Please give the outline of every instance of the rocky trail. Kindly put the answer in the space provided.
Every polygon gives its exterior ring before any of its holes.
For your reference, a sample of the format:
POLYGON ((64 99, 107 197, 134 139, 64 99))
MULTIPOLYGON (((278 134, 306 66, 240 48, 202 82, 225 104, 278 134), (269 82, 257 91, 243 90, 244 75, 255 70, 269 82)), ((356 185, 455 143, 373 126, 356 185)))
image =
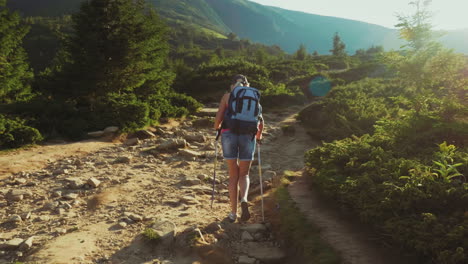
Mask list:
MULTIPOLYGON (((134 263, 195 264, 235 263, 244 264, 281 263, 294 263, 280 240, 273 235, 268 219, 263 224, 258 206, 259 198, 258 162, 254 162, 251 172, 250 198, 253 206, 252 218, 246 223, 229 223, 223 220, 229 211, 227 184, 228 176, 224 163, 218 161, 215 202, 211 210, 210 205, 212 186, 213 161, 215 157, 214 136, 210 117, 197 117, 174 124, 168 124, 152 131, 146 131, 123 143, 114 143, 95 141, 41 147, 1 154, 0 188, 0 263, 10 263, 16 260, 28 263, 110 263, 115 264, 134 263)), ((303 156, 305 151, 317 145, 295 121, 294 114, 300 109, 292 109, 289 113, 265 115, 266 129, 264 143, 261 147, 264 186, 267 191, 284 170, 288 170, 300 174, 303 167, 303 156)), ((355 261, 360 258, 346 258, 346 254, 373 256, 373 248, 351 251, 337 249, 348 263, 371 263, 355 261)), ((341 226, 339 218, 326 218, 328 224, 341 226)), ((335 246, 328 233, 325 227, 324 238, 335 246)), ((313 214, 321 214, 319 209, 310 214, 310 219, 315 222, 313 214)), ((298 198, 300 208, 307 212, 302 206, 303 202, 298 198)), ((301 192, 293 188, 293 196, 301 192)), ((218 160, 222 161, 222 155, 218 152, 218 160)), ((353 235, 344 232, 343 236, 353 235)), ((212 114, 212 110, 203 113, 212 114)))

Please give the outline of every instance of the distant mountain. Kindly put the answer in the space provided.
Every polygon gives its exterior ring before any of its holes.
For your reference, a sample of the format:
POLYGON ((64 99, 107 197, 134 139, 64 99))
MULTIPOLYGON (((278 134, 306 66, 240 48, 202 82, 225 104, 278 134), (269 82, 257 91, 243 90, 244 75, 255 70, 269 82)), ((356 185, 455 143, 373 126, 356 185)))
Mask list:
MULTIPOLYGON (((332 47, 332 37, 337 31, 345 44, 348 52, 352 54, 358 49, 368 48, 374 45, 381 45, 387 49, 398 49, 402 43, 398 38, 396 30, 381 26, 358 21, 334 17, 322 16, 267 6, 245 0, 148 0, 149 3, 154 5, 162 17, 166 19, 170 25, 174 26, 181 23, 194 25, 223 34, 233 32, 241 38, 246 38, 256 42, 272 45, 278 45, 288 52, 293 52, 303 43, 310 52, 317 51, 321 54, 327 54, 332 47)), ((10 0, 8 6, 13 9, 20 11, 24 16, 56 16, 76 11, 83 0, 10 0)), ((450 32, 441 40, 445 45, 458 51, 468 54, 468 29, 450 32)))

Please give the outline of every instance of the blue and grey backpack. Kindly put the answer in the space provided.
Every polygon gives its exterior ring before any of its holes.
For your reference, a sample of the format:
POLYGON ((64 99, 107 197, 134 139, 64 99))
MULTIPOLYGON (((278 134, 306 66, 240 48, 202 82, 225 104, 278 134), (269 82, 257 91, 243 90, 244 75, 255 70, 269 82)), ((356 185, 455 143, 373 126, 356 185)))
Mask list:
POLYGON ((228 129, 237 134, 256 134, 258 130, 258 124, 261 117, 262 109, 260 103, 260 93, 257 89, 252 87, 239 86, 234 88, 230 94, 228 104, 228 108, 225 113, 223 124, 223 127, 228 129))

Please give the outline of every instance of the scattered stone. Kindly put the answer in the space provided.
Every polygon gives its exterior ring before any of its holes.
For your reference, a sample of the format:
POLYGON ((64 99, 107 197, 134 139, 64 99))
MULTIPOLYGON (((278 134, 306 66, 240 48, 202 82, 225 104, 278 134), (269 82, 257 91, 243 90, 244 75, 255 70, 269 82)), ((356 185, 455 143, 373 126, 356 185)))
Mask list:
POLYGON ((202 118, 193 121, 193 126, 196 128, 209 128, 213 127, 214 123, 214 118, 202 118))
POLYGON ((127 164, 131 162, 132 158, 127 156, 121 156, 114 160, 114 163, 123 163, 127 164))
POLYGON ((58 228, 54 231, 58 234, 66 234, 67 232, 67 230, 63 228, 58 228))
POLYGON ((32 197, 32 193, 29 191, 18 190, 14 189, 16 190, 11 190, 7 193, 5 198, 9 201, 20 201, 24 199, 25 198, 32 197))
POLYGON ((122 221, 118 223, 118 225, 120 228, 125 229, 126 228, 128 224, 126 222, 122 221))
POLYGON ((168 200, 164 202, 165 205, 173 207, 177 207, 180 206, 180 201, 175 199, 171 199, 173 200, 168 200))
POLYGON ((190 176, 185 176, 185 178, 181 181, 180 182, 181 185, 186 186, 192 186, 201 184, 201 183, 200 179, 190 176))
POLYGON ((124 144, 128 146, 132 146, 140 144, 140 140, 137 138, 130 138, 126 140, 124 144))
POLYGON ((189 142, 197 142, 202 143, 207 141, 206 137, 205 136, 201 134, 191 133, 188 133, 183 135, 183 137, 189 142))
POLYGON ((78 189, 82 188, 84 184, 83 180, 82 180, 79 178, 73 177, 69 177, 71 178, 67 178, 64 180, 68 183, 68 187, 72 189, 78 189))
POLYGON ((111 126, 109 127, 108 127, 103 130, 104 134, 108 134, 115 133, 119 130, 119 128, 115 126, 111 126))
POLYGON ((213 234, 222 229, 221 225, 219 223, 215 222, 214 222, 210 224, 204 228, 204 230, 206 233, 213 234))
POLYGON ((183 186, 179 188, 184 191, 193 192, 200 195, 205 194, 211 194, 212 190, 212 188, 207 186, 201 185, 199 185, 195 186, 183 186))
POLYGON ((28 220, 31 218, 31 212, 26 212, 28 213, 23 213, 21 214, 21 218, 23 221, 28 220))
POLYGON ((125 216, 136 222, 142 221, 143 219, 144 218, 140 215, 134 213, 126 212, 125 211, 124 216, 125 216))
POLYGON ((23 253, 20 251, 18 251, 15 253, 18 258, 19 258, 23 257, 23 253))
POLYGON ((187 143, 185 139, 166 139, 168 140, 164 140, 156 149, 162 151, 176 150, 180 148, 185 148, 187 145, 187 143))
POLYGON ((70 210, 68 209, 72 209, 72 205, 67 202, 65 202, 62 204, 63 208, 70 210))
POLYGON ((179 154, 184 157, 191 158, 198 158, 202 156, 202 154, 198 152, 191 150, 185 149, 181 149, 180 151, 179 149, 179 154))
POLYGON ((265 225, 261 224, 248 224, 250 225, 242 226, 241 229, 242 231, 246 231, 250 233, 251 234, 259 233, 267 231, 267 229, 265 225))
POLYGON ((17 249, 23 242, 25 240, 18 238, 14 238, 10 240, 1 244, 0 245, 0 249, 11 250, 17 249))
POLYGON ((246 231, 243 231, 241 236, 241 240, 244 241, 248 242, 249 241, 254 241, 254 239, 250 233, 246 231))
POLYGON ((42 215, 37 217, 33 220, 40 222, 46 222, 50 220, 50 216, 46 215, 42 215))
POLYGON ((63 198, 67 200, 74 200, 78 198, 80 196, 76 193, 69 193, 63 196, 63 198))
POLYGON ((93 187, 93 188, 97 188, 101 183, 102 182, 97 179, 93 177, 89 179, 88 178, 87 184, 93 187))
POLYGON ((198 177, 197 178, 201 181, 205 181, 209 179, 210 177, 208 175, 204 174, 200 174, 196 176, 198 177))
POLYGON ((33 244, 34 236, 32 236, 27 239, 19 246, 19 250, 24 252, 30 250, 32 248, 33 244))
POLYGON ((60 215, 65 215, 66 214, 66 210, 63 208, 57 208, 56 211, 57 214, 60 215))
POLYGON ((21 184, 25 184, 27 181, 26 179, 22 178, 17 178, 19 179, 15 179, 14 184, 21 185, 21 184))
POLYGON ((96 131, 92 132, 88 132, 87 134, 89 137, 98 138, 103 136, 104 135, 104 131, 96 131))
POLYGON ((55 201, 50 202, 46 203, 43 207, 44 210, 49 210, 53 211, 54 210, 59 206, 59 202, 55 201))
POLYGON ((21 216, 17 215, 13 215, 11 216, 10 216, 6 222, 9 223, 17 223, 22 222, 22 220, 21 216))
POLYGON ((134 137, 139 139, 142 140, 146 139, 155 138, 156 136, 155 134, 150 131, 146 130, 139 130, 131 135, 132 139, 134 137))
POLYGON ((182 197, 181 197, 180 201, 185 204, 190 205, 196 205, 201 203, 194 197, 192 196, 184 196, 182 197))
POLYGON ((266 245, 261 243, 255 242, 248 242, 247 247, 247 255, 254 258, 259 260, 263 263, 269 264, 272 263, 283 263, 283 261, 286 257, 286 255, 284 251, 283 251, 279 248, 266 245))
POLYGON ((190 163, 186 161, 183 161, 173 166, 173 168, 183 168, 191 165, 190 163))
POLYGON ((61 168, 59 169, 58 169, 54 171, 53 170, 53 175, 55 176, 62 175, 66 174, 65 175, 70 173, 69 169, 61 168))
POLYGON ((277 175, 275 171, 268 170, 267 172, 266 170, 263 176, 263 179, 266 180, 270 181, 275 178, 276 178, 277 175))
POLYGON ((62 191, 54 191, 51 196, 54 197, 61 197, 62 195, 62 191))
POLYGON ((250 258, 247 256, 240 256, 238 259, 238 264, 254 264, 256 263, 256 259, 254 258, 250 258))

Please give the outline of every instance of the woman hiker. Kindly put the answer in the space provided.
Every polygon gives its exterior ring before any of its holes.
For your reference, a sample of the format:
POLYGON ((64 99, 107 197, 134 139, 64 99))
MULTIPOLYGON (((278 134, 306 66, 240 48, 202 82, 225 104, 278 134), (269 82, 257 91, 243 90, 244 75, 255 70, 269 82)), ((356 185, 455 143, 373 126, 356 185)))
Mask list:
POLYGON ((227 163, 229 172, 229 194, 231 210, 228 216, 228 221, 235 222, 237 218, 238 200, 238 194, 240 188, 240 199, 242 211, 240 221, 247 221, 250 217, 247 199, 250 181, 249 176, 249 172, 254 155, 256 142, 261 140, 264 124, 261 112, 261 107, 258 101, 260 95, 255 88, 250 88, 246 76, 238 74, 234 77, 230 87, 230 91, 222 97, 215 120, 214 127, 215 130, 220 130, 223 153, 223 156, 227 163), (244 115, 251 113, 256 120, 253 122, 240 122, 242 127, 239 128, 239 123, 231 122, 232 112, 236 111, 237 116, 244 115), (241 96, 238 94, 249 95, 238 99, 229 97, 241 96), (243 108, 251 112, 241 113, 243 108), (239 93, 240 89, 248 91, 239 93), (230 109, 236 108, 235 111, 230 109), (235 94, 231 92, 235 90, 235 94), (247 100, 242 102, 239 100, 247 100), (245 89, 242 87, 249 87, 245 89))

